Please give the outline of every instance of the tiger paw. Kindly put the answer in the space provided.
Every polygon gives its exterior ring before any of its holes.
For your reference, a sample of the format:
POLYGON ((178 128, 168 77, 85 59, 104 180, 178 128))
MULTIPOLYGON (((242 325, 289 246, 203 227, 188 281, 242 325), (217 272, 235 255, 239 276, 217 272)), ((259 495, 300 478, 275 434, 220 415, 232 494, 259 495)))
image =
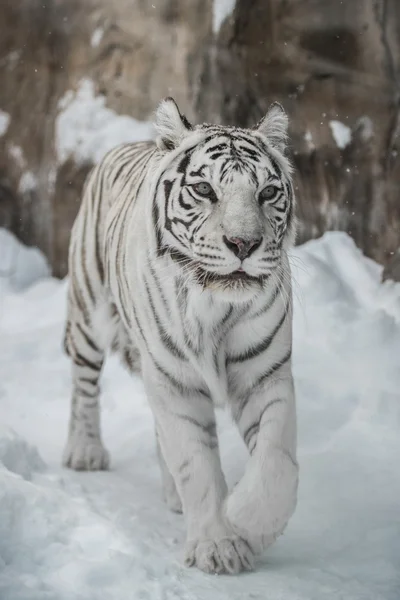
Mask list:
POLYGON ((185 551, 184 564, 188 567, 195 566, 206 573, 211 574, 236 574, 242 571, 249 571, 254 569, 254 556, 248 544, 241 538, 235 535, 217 540, 208 539, 191 541, 187 543, 185 551))
POLYGON ((96 440, 84 438, 80 438, 79 440, 70 439, 68 442, 63 455, 63 465, 69 468, 80 471, 88 471, 105 470, 109 469, 110 463, 110 459, 108 451, 103 446, 100 440, 96 440))
POLYGON ((298 473, 298 466, 285 453, 275 453, 274 457, 269 457, 269 463, 265 461, 268 468, 268 477, 262 477, 262 473, 255 469, 248 469, 242 479, 235 487, 225 502, 225 518, 235 533, 245 539, 257 555, 272 544, 283 532, 289 520, 295 509, 297 497, 298 473))

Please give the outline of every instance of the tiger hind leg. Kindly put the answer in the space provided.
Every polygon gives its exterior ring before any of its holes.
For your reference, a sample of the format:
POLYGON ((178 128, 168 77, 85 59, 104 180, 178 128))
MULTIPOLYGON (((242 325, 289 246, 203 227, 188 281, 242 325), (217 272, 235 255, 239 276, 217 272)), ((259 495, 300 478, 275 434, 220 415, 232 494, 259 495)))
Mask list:
POLYGON ((103 470, 109 468, 109 455, 102 442, 101 436, 99 398, 100 391, 99 380, 104 360, 104 352, 97 345, 90 327, 83 322, 71 322, 67 324, 65 347, 72 360, 72 368, 73 386, 68 438, 63 457, 63 465, 76 470, 103 470))

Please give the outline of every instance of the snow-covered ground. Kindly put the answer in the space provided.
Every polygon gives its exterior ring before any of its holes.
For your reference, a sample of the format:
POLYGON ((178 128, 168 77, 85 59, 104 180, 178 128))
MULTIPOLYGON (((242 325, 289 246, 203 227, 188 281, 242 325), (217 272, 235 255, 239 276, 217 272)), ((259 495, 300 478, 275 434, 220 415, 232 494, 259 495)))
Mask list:
MULTIPOLYGON (((379 283, 381 267, 364 258, 345 234, 332 233, 296 249, 293 255, 295 286, 295 342, 294 361, 299 417, 299 457, 301 472, 298 509, 283 537, 261 558, 254 573, 237 576, 208 576, 180 565, 180 553, 184 530, 182 517, 168 512, 161 499, 160 478, 155 453, 152 420, 140 379, 131 379, 113 358, 108 364, 103 381, 103 433, 114 462, 110 473, 73 473, 59 467, 66 435, 69 404, 69 364, 61 350, 66 284, 48 277, 46 264, 37 254, 13 243, 8 233, 0 237, 0 467, 0 600, 334 600, 399 600, 400 588, 400 286, 379 283), (28 287, 36 275, 41 279, 28 287), (17 250, 18 259, 10 260, 17 250)), ((224 467, 231 483, 240 477, 247 454, 226 414, 220 415, 224 467)))

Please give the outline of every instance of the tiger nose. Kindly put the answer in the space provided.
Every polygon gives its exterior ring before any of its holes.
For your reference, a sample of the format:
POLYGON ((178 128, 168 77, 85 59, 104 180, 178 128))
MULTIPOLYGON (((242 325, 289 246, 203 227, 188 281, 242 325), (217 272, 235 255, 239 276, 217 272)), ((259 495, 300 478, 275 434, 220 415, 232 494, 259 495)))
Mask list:
POLYGON ((228 238, 225 236, 223 236, 223 240, 226 246, 241 260, 243 260, 251 255, 260 245, 262 241, 262 237, 257 239, 249 240, 245 240, 241 238, 236 237, 228 238))

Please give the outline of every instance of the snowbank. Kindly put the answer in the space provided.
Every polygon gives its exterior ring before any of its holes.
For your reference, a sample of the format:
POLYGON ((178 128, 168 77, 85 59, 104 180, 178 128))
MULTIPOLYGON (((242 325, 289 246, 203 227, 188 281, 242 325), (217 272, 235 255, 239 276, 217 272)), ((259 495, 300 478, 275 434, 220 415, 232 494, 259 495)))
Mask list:
POLYGON ((12 430, 0 424, 0 464, 11 472, 21 476, 25 479, 30 480, 34 472, 39 472, 45 469, 45 464, 38 452, 37 448, 28 443, 12 430))
POLYGON ((129 116, 119 115, 114 111, 106 107, 106 98, 100 94, 96 96, 93 82, 88 79, 81 79, 76 92, 68 91, 60 101, 59 106, 60 111, 56 119, 55 130, 56 150, 59 164, 63 163, 72 156, 78 163, 90 162, 96 164, 110 150, 119 144, 152 139, 156 136, 152 123, 139 121, 129 116))
MULTIPOLYGON (((3 293, 3 309, 0 315, 0 488, 0 598, 6 600, 117 600, 123 599, 214 600, 272 599, 299 600, 345 599, 350 600, 399 600, 400 514, 400 435, 400 285, 380 283, 381 267, 362 256, 347 235, 333 232, 294 250, 292 260, 295 284, 294 361, 299 420, 299 458, 301 471, 298 509, 284 536, 264 556, 254 573, 237 577, 211 577, 181 567, 179 554, 184 534, 182 518, 167 511, 161 499, 160 480, 153 439, 153 423, 140 379, 130 378, 114 359, 107 364, 103 382, 103 425, 105 440, 114 461, 110 473, 78 474, 61 469, 60 461, 67 430, 70 388, 69 365, 61 350, 66 284, 47 277, 20 291, 9 289, 3 293)), ((240 477, 245 459, 244 447, 226 415, 219 415, 223 463, 230 485, 240 477)), ((2 234, 0 240, 7 247, 10 238, 2 234)), ((19 264, 23 272, 27 267, 22 259, 19 264)))
POLYGON ((332 135, 338 148, 343 149, 348 145, 349 145, 352 139, 352 133, 351 128, 346 125, 340 121, 336 120, 329 121, 329 125, 331 129, 332 135))
POLYGON ((28 247, 20 243, 13 234, 0 227, 0 293, 5 286, 9 289, 16 291, 21 291, 30 286, 33 282, 50 275, 50 268, 46 259, 42 253, 35 248, 28 247))

